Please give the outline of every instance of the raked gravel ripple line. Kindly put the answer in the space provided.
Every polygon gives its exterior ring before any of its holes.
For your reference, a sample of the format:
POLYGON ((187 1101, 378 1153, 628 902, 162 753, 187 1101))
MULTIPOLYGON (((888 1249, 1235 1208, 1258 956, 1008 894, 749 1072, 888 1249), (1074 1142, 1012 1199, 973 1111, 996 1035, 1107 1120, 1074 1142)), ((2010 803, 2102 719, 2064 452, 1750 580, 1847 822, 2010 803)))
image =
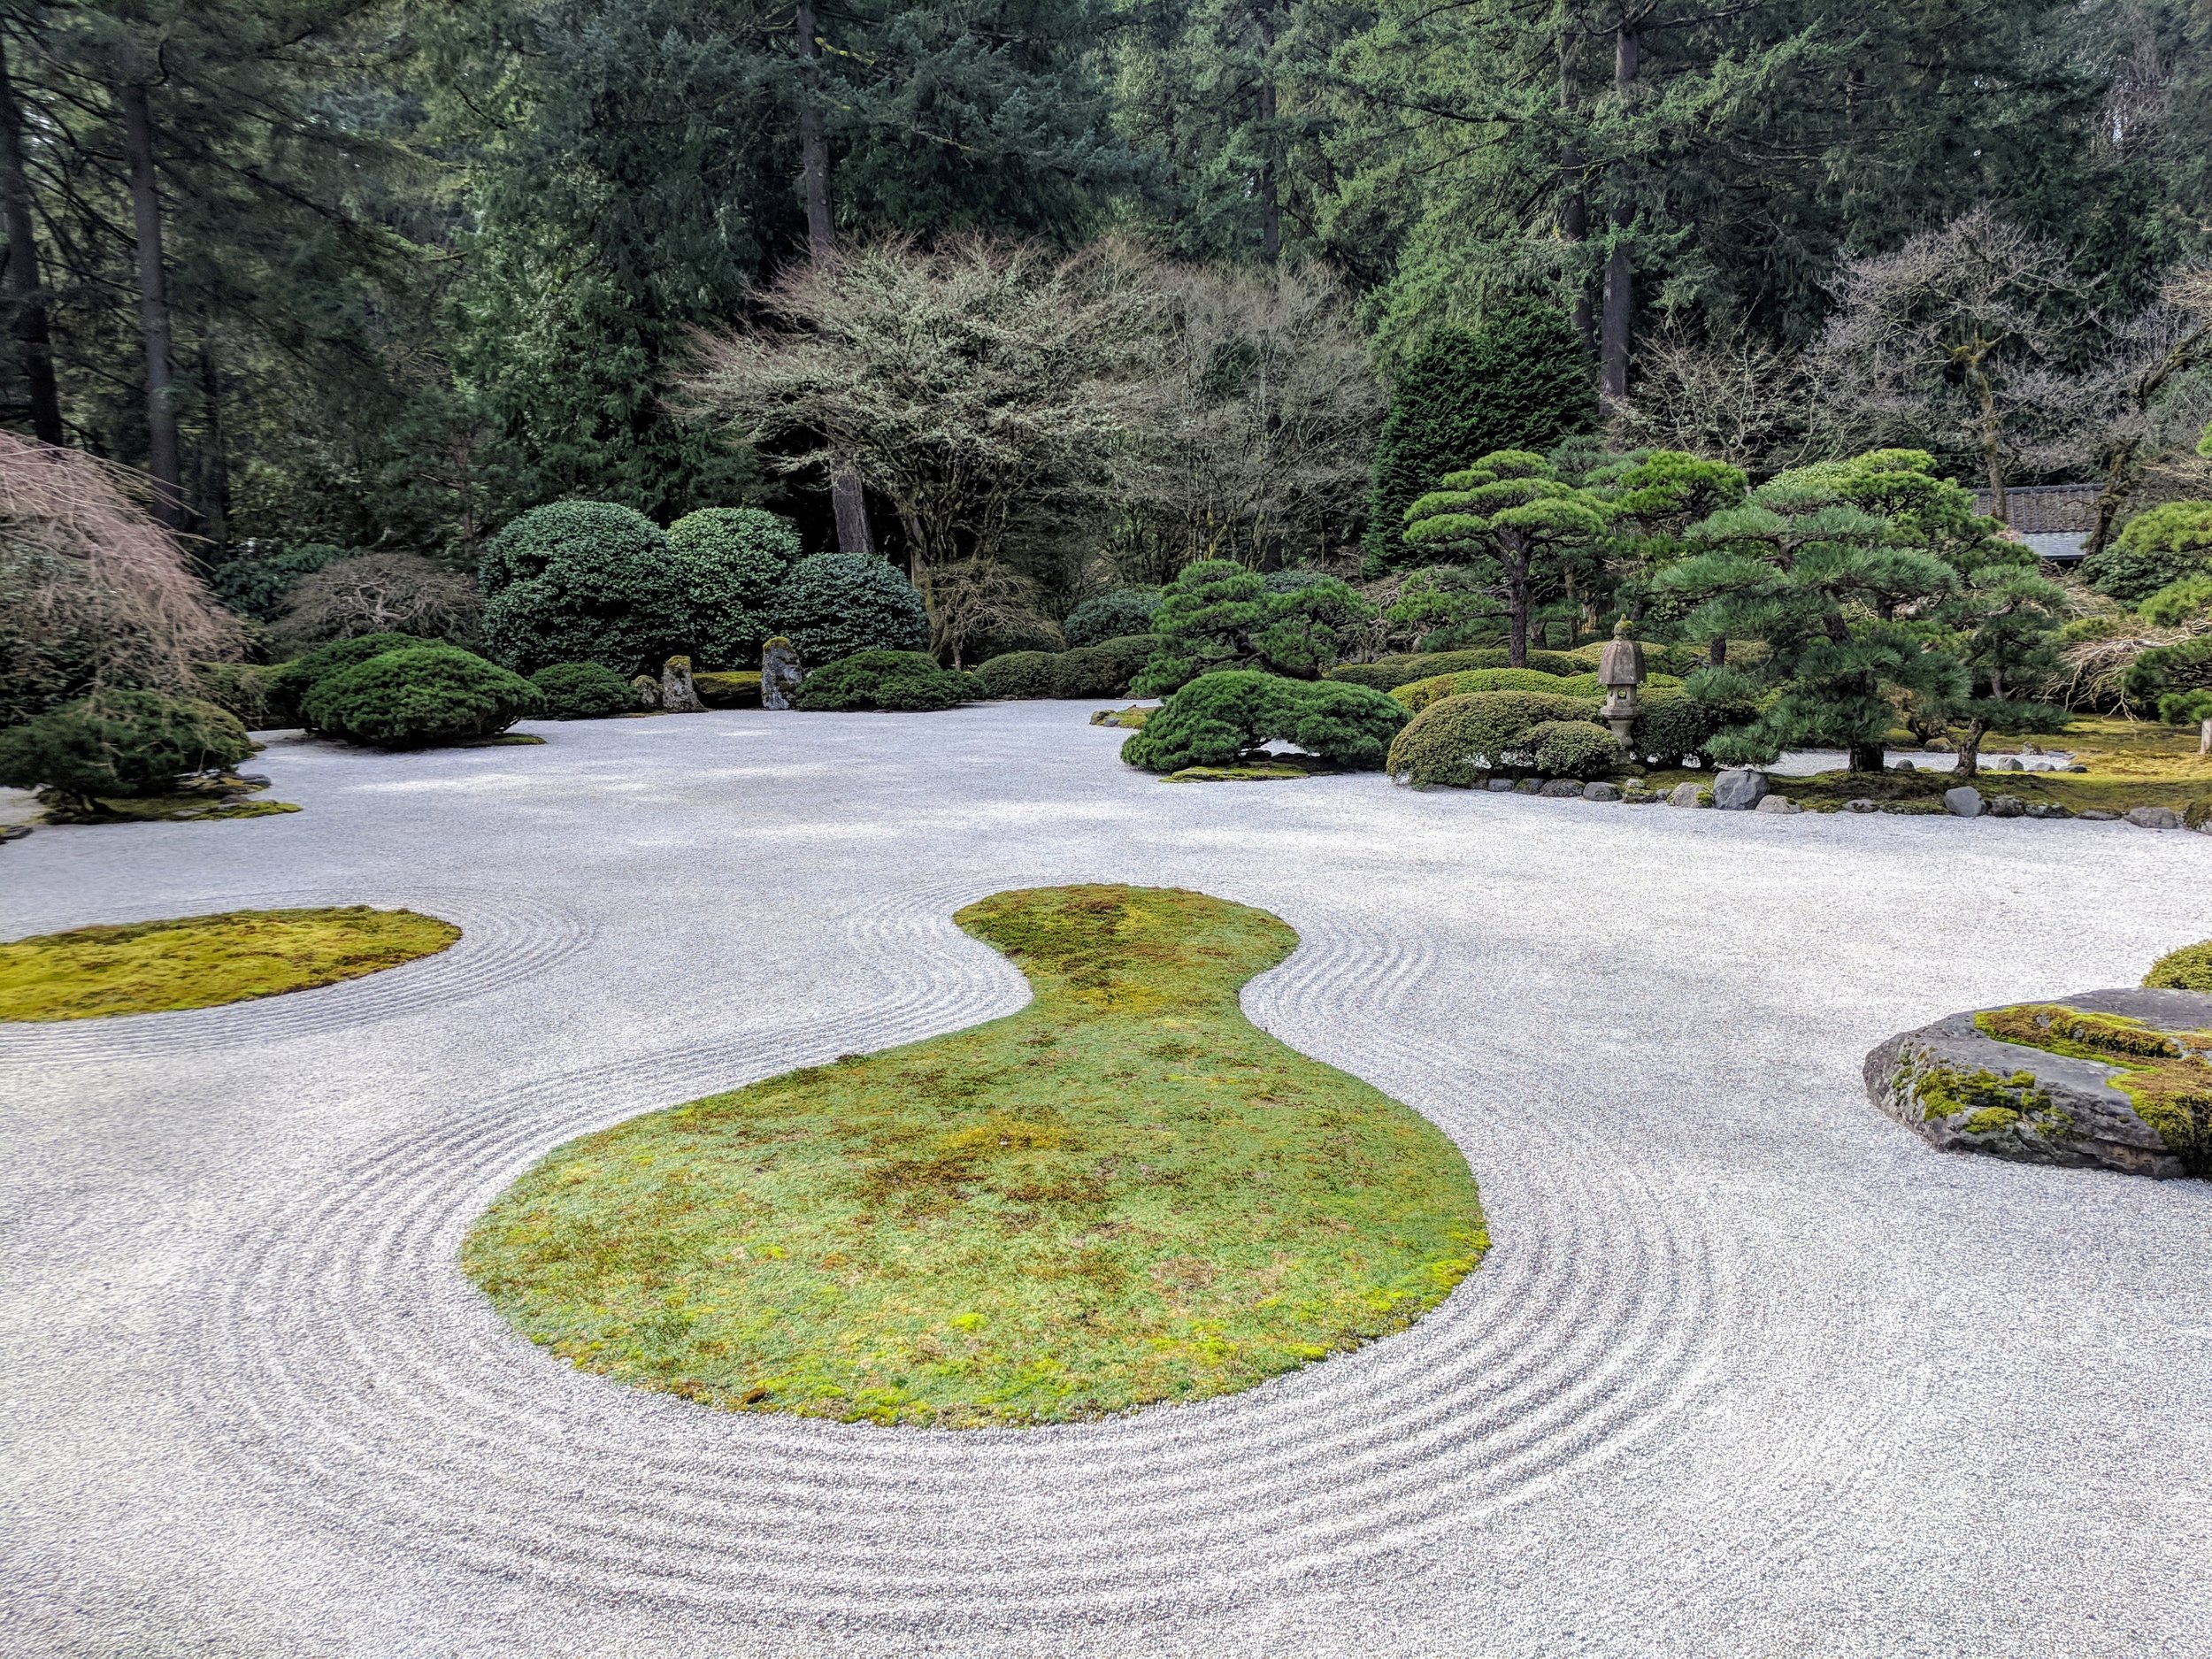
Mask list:
MULTIPOLYGON (((490 1313, 455 1265, 461 1236, 495 1191, 555 1144, 635 1113, 867 1046, 910 1041, 1012 1011, 1027 995, 1010 966, 951 927, 949 912, 987 887, 918 890, 855 918, 863 957, 899 965, 889 995, 864 1017, 730 1039, 545 1081, 457 1110, 449 1129, 377 1151, 313 1195, 293 1195, 241 1263, 209 1328, 210 1409, 250 1465, 349 1528, 378 1525, 495 1568, 630 1594, 902 1620, 989 1591, 1007 1614, 1205 1597, 1256 1560, 1280 1575, 1405 1546, 1432 1526, 1457 1524, 1664 1425, 1697 1384, 1721 1295, 1696 1209, 1587 1179, 1545 1191, 1509 1245, 1415 1331, 1239 1397, 1081 1428, 980 1435, 873 1429, 700 1409, 580 1374, 526 1346, 490 1313), (893 1506, 941 1544, 887 1563, 874 1525, 893 1506), (1018 1495, 1038 1487, 1081 1494, 1041 1515, 1018 1495), (979 1441, 1022 1474, 975 1458, 979 1441)), ((1278 1025, 1310 1008, 1371 1017, 1429 964, 1416 940, 1321 929, 1250 992, 1256 1018, 1278 1025)))

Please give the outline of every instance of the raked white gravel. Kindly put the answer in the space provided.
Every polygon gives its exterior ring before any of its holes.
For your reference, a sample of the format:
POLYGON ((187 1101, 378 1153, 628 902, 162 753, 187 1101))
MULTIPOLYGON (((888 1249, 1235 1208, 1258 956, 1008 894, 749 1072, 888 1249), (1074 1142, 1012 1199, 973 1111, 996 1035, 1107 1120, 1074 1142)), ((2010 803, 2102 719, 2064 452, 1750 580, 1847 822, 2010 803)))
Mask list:
POLYGON ((1034 703, 909 717, 726 713, 543 726, 547 745, 384 757, 284 740, 258 762, 303 813, 240 822, 45 830, 0 850, 0 936, 257 903, 413 903, 465 927, 449 954, 352 984, 224 1010, 0 1033, 6 1505, 0 1652, 28 1655, 1384 1655, 2077 1659, 2212 1655, 2212 1188, 1940 1156, 1867 1104, 1859 1061, 1880 1039, 1956 1008, 2134 981, 2155 954, 2212 934, 2212 839, 2108 824, 1733 814, 1396 788, 1373 775, 1261 785, 1170 786, 1125 770, 1082 704, 1034 703), (1426 1112, 1459 1141, 1481 1184, 1496 1242, 1482 1269, 1413 1331, 1230 1399, 1030 1434, 892 1431, 713 1412, 580 1374, 511 1334, 456 1271, 457 1242, 488 1198, 545 1149, 586 1129, 800 1064, 966 1025, 1019 1004, 1020 976, 948 919, 968 899, 1009 887, 1088 880, 1184 885, 1279 912, 1304 942, 1246 995, 1261 1024, 1426 1112))

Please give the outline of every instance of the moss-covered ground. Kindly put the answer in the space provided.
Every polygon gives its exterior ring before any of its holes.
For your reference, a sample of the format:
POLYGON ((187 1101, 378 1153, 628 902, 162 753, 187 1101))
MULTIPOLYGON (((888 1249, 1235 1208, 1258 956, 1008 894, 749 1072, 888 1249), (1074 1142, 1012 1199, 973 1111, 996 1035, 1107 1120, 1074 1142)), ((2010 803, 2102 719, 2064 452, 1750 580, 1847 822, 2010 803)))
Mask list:
POLYGON ((443 920, 411 911, 352 908, 235 911, 198 917, 81 928, 0 944, 0 1020, 53 1021, 203 1008, 319 987, 365 975, 442 950, 460 937, 460 929, 443 920))
POLYGON ((1294 931, 1265 912, 1182 890, 1091 886, 1003 893, 964 909, 955 919, 1025 970, 1036 999, 1015 1016, 922 1043, 805 1070, 631 1121, 557 1148, 508 1189, 468 1235, 462 1264, 503 1313, 530 1338, 588 1370, 723 1407, 942 1427, 1043 1424, 1228 1393, 1405 1326, 1442 1299, 1486 1249, 1483 1215, 1463 1158, 1437 1127, 1362 1081, 1294 1052, 1244 1019, 1237 989, 1294 949, 1294 931))

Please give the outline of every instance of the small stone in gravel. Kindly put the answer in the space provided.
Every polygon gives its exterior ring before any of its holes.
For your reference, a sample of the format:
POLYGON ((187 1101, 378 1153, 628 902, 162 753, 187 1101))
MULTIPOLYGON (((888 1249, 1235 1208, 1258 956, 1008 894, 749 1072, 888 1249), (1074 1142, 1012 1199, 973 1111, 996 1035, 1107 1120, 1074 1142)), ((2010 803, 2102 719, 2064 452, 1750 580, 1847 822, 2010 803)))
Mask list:
POLYGON ((32 826, 17 824, 0 827, 0 843, 20 839, 27 836, 32 833, 32 826))
POLYGON ((2061 803, 2032 803, 2026 807, 2025 814, 2029 818, 2046 819, 2055 819, 2070 818, 2073 815, 2061 803))
POLYGON ((1801 813, 1803 810, 1781 795, 1769 795, 1760 800, 1754 810, 1763 813, 1783 814, 1801 813))
POLYGON ((1750 810, 1769 790, 1768 780, 1763 772, 1747 767, 1722 770, 1716 776, 1713 786, 1713 803, 1716 808, 1727 810, 1750 810))
POLYGON ((260 787, 265 787, 271 783, 271 780, 267 775, 239 773, 234 774, 241 784, 260 787))
POLYGON ((1978 791, 1970 786, 1959 786, 1945 792, 1943 798, 1946 811, 1953 815, 1970 818, 1979 816, 1985 810, 1984 800, 1978 791))
POLYGON ((1701 804, 1699 796, 1703 787, 1694 781, 1686 781, 1674 787, 1668 796, 1668 804, 1674 807, 1694 808, 1701 804))
POLYGON ((1913 772, 1916 770, 1915 764, 1909 759, 1900 758, 1892 764, 1892 770, 1901 772, 1913 772))
POLYGON ((1856 813, 1874 813, 1878 809, 1877 803, 1870 798, 1861 797, 1849 800, 1846 804, 1846 810, 1856 813))
POLYGON ((1581 793, 1585 799, 1599 802, 1619 802, 1622 798, 1622 791, 1616 786, 1609 782, 1594 781, 1586 785, 1581 793))
POLYGON ((2118 816, 2116 812, 2097 809, 2086 809, 2076 815, 2081 819, 2086 821, 2114 821, 2118 816))
POLYGON ((2183 827, 2184 821, 2181 813, 2170 808, 2157 806, 2139 806, 2128 810, 2125 815, 2126 821, 2139 827, 2153 829, 2174 829, 2183 827))
POLYGON ((2065 770, 2071 773, 2086 773, 2089 769, 2085 764, 2079 763, 2068 765, 2065 770))
POLYGON ((1952 746, 1942 739, 1930 741, 1923 744, 1923 751, 1933 753, 1949 753, 1952 746))
POLYGON ((1999 795, 1989 803, 1987 810, 1991 817, 2001 818, 2011 818, 2025 816, 2026 803, 2019 798, 2009 795, 1999 795))
POLYGON ((1519 780, 1514 787, 1516 792, 1526 795, 1535 795, 1543 787, 1541 780, 1534 778, 1525 778, 1519 780))
POLYGON ((1536 793, 1546 798, 1579 798, 1583 793, 1582 786, 1571 779, 1555 779, 1543 782, 1536 793))
POLYGON ((1513 791, 1515 786, 1512 780, 1502 778, 1493 778, 1488 780, 1486 787, 1488 791, 1493 792, 1509 793, 1513 791))

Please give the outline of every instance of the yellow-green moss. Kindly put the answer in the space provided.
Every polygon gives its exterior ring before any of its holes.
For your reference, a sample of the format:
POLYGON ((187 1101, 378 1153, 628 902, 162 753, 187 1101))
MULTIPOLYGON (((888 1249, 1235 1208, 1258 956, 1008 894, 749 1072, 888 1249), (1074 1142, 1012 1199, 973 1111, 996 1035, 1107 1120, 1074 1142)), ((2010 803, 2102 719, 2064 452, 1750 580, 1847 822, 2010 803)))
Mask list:
POLYGON ((0 944, 0 1020, 43 1022, 203 1008, 296 991, 356 978, 445 949, 461 935, 450 923, 411 911, 352 908, 242 911, 113 926, 95 926, 0 944))
POLYGON ((1997 1040, 2073 1057, 2097 1061, 2120 1069, 2112 1083, 2127 1094, 2137 1114, 2155 1131, 2189 1174, 2212 1179, 2212 1032, 2163 1032, 2131 1018, 2079 1010, 2059 1005, 2027 1004, 1977 1014, 1977 1026, 1997 1040))
POLYGON ((1313 770, 1286 759, 1279 762, 1227 766, 1195 766, 1182 769, 1166 775, 1165 782, 1261 781, 1302 779, 1313 775, 1313 770))
POLYGON ((2212 941, 2207 941, 2170 952, 2157 960, 2141 982, 2146 987, 2181 989, 2212 995, 2212 941))
POLYGON ((801 1071, 625 1124, 560 1147, 509 1188, 467 1236, 462 1266, 522 1332, 583 1368, 721 1407, 942 1427, 1052 1423, 1231 1392, 1409 1325, 1475 1267, 1488 1243, 1474 1184, 1456 1148, 1435 1126, 1364 1083, 1291 1050, 1244 1019, 1237 988, 1292 950, 1295 933, 1265 912, 1182 890, 1091 886, 998 894, 955 918, 1025 970, 1036 1000, 1014 1016, 930 1041, 801 1071))

